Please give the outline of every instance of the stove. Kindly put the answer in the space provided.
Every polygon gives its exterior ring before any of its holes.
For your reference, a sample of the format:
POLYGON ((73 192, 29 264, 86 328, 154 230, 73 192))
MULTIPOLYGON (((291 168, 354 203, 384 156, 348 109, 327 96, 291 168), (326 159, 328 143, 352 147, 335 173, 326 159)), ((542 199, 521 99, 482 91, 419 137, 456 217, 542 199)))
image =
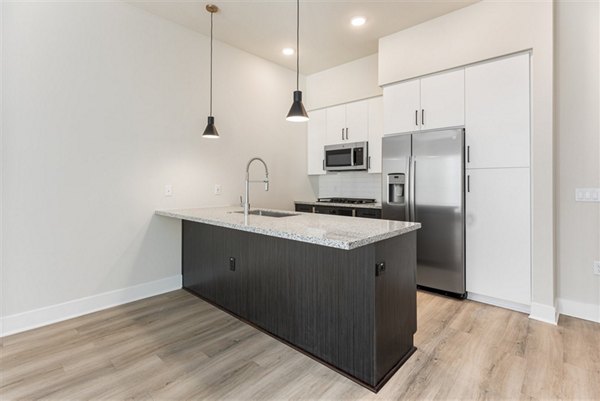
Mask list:
POLYGON ((318 198, 318 202, 321 203, 331 203, 352 204, 366 204, 375 203, 376 201, 375 199, 355 198, 343 198, 334 197, 330 198, 318 198))

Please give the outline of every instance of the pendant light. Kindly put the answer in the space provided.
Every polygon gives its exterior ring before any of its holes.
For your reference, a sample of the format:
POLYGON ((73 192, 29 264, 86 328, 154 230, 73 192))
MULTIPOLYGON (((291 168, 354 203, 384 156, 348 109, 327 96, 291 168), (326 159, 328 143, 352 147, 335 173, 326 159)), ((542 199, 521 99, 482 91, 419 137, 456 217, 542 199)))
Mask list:
POLYGON ((219 135, 214 123, 214 117, 212 111, 213 80, 213 14, 219 11, 218 7, 216 5, 206 4, 206 9, 210 14, 211 21, 210 40, 210 113, 208 117, 208 123, 205 129, 203 134, 203 138, 219 138, 219 135))
POLYGON ((309 118, 303 105, 302 100, 302 93, 299 89, 299 0, 297 0, 297 37, 296 56, 297 60, 296 65, 297 85, 296 89, 293 93, 293 103, 286 118, 287 121, 296 122, 303 122, 308 121, 309 118))

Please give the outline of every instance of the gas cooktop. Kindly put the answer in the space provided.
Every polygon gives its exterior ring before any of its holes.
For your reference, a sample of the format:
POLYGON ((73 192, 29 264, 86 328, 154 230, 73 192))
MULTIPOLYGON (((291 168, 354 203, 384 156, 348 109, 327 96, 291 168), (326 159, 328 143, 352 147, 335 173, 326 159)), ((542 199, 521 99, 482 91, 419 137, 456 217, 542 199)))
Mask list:
POLYGON ((355 204, 363 204, 376 203, 375 199, 355 198, 341 198, 333 197, 331 198, 318 198, 318 202, 323 203, 334 203, 355 204))

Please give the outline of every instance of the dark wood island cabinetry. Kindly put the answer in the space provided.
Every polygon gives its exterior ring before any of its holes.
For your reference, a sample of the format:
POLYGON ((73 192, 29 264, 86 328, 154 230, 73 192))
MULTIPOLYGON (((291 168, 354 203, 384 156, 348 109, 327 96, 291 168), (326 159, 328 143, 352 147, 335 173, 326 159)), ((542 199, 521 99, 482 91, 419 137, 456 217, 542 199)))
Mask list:
POLYGON ((416 230, 348 250, 203 223, 183 220, 182 225, 183 242, 182 255, 182 268, 184 288, 307 354, 374 391, 378 391, 414 351, 413 336, 416 330, 416 230))

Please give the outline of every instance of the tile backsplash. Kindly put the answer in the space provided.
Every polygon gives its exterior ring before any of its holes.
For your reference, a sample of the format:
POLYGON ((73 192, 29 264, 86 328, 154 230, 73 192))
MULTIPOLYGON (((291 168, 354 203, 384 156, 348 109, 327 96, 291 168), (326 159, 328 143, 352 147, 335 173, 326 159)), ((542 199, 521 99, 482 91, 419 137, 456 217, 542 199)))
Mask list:
POLYGON ((318 197, 340 197, 363 198, 373 198, 380 202, 381 198, 381 174, 372 174, 365 172, 340 172, 338 173, 328 173, 325 175, 318 176, 318 197))

